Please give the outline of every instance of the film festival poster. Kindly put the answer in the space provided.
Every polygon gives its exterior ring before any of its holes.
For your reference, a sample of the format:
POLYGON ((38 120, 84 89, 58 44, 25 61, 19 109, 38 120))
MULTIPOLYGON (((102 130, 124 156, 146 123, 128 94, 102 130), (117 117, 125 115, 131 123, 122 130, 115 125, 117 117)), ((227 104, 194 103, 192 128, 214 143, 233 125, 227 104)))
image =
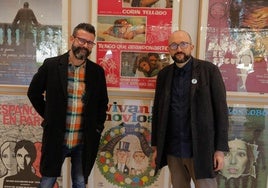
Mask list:
MULTIPOLYGON (((1 154, 0 167, 0 187, 37 188, 40 182, 41 175, 39 169, 39 164, 41 155, 42 137, 42 129, 41 125, 42 119, 34 109, 26 96, 6 96, 0 95, 0 150, 1 154)), ((62 179, 60 176, 54 188, 62 188, 62 179)))
POLYGON ((50 0, 46 1, 38 0, 12 1, 6 0, 1 0, 0 13, 0 84, 7 85, 28 85, 32 78, 33 74, 37 71, 38 67, 42 64, 44 59, 61 54, 63 49, 65 49, 67 44, 63 36, 64 33, 63 24, 66 24, 62 18, 66 11, 62 7, 66 6, 67 1, 57 0, 50 0))
POLYGON ((218 183, 219 188, 230 188, 234 187, 239 188, 268 188, 268 171, 267 167, 268 161, 268 139, 267 141, 268 133, 268 107, 250 107, 246 105, 234 105, 229 107, 229 120, 230 124, 229 131, 229 140, 228 142, 230 150, 228 153, 225 153, 224 162, 224 167, 219 173, 217 177, 218 183))
POLYGON ((171 32, 172 22, 172 3, 165 0, 160 0, 153 5, 142 5, 142 1, 138 0, 124 0, 120 1, 116 0, 111 0, 109 4, 103 3, 99 0, 98 2, 97 19, 97 63, 101 65, 105 70, 107 83, 107 86, 111 88, 118 88, 129 89, 133 88, 137 89, 154 89, 156 80, 157 73, 165 66, 169 64, 170 57, 167 52, 167 42, 168 36, 171 32), (113 9, 109 8, 112 3, 113 9))
POLYGON ((206 19, 200 22, 203 29, 202 28, 201 35, 204 30, 206 36, 201 38, 201 40, 205 40, 205 48, 201 47, 200 51, 204 52, 204 58, 214 63, 220 68, 226 87, 228 91, 243 92, 268 93, 268 71, 267 67, 268 41, 268 33, 267 29, 268 25, 268 2, 265 0, 256 1, 250 0, 210 0, 207 2, 203 1, 203 9, 200 19, 206 19))
POLYGON ((94 176, 94 187, 107 187, 116 188, 120 187, 124 188, 143 187, 157 187, 162 188, 169 184, 169 182, 164 182, 169 180, 169 178, 164 179, 165 177, 165 169, 155 175, 154 167, 152 161, 152 149, 150 145, 151 137, 152 102, 151 100, 137 100, 119 99, 111 98, 108 107, 107 114, 107 118, 104 131, 100 143, 99 150, 96 161, 96 166, 94 176))

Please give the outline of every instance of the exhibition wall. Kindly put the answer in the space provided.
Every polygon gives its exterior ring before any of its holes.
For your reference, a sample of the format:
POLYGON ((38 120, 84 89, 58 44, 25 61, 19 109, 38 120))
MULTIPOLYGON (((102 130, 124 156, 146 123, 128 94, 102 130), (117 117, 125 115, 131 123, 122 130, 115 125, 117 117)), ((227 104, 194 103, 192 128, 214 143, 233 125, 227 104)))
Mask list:
MULTIPOLYGON (((152 164, 152 153, 150 147, 153 100, 157 74, 150 74, 139 67, 139 60, 154 54, 157 59, 157 72, 172 63, 172 59, 169 55, 167 48, 167 38, 174 31, 180 29, 188 31, 191 35, 194 48, 192 55, 198 58, 208 60, 219 67, 226 87, 229 113, 229 144, 233 149, 239 146, 247 148, 245 156, 244 168, 241 173, 233 174, 224 169, 217 178, 220 188, 231 187, 235 184, 246 183, 249 187, 268 188, 267 170, 268 158, 268 58, 268 32, 267 28, 268 10, 268 5, 266 1, 232 0, 159 0, 156 4, 146 7, 135 5, 135 0, 46 0, 28 0, 29 4, 35 15, 37 22, 28 28, 22 28, 14 22, 17 11, 23 7, 24 1, 0 0, 0 142, 1 157, 3 149, 7 145, 15 145, 18 141, 27 140, 34 144, 37 156, 34 160, 32 168, 35 175, 40 179, 39 165, 42 140, 42 119, 31 105, 26 95, 28 87, 33 75, 42 64, 45 58, 59 55, 66 51, 70 48, 69 40, 73 27, 82 22, 90 22, 96 27, 96 45, 93 49, 90 59, 103 67, 105 71, 109 100, 105 128, 103 132, 95 165, 89 179, 88 187, 150 187, 171 188, 169 173, 166 167, 155 176, 152 164), (117 152, 123 143, 127 144, 128 155, 126 163, 130 170, 126 174, 115 167, 118 161, 117 152), (128 23, 127 31, 131 32, 135 30, 135 35, 131 37, 114 32, 114 22, 122 20, 128 23), (136 152, 140 152, 143 161, 139 162, 135 160, 136 152)), ((71 167, 67 159, 63 165, 62 176, 58 178, 56 187, 70 188, 71 184, 69 173, 71 167)), ((11 172, 2 158, 0 162, 0 188, 4 183, 5 177, 11 172)), ((230 153, 225 156, 227 167, 234 153, 230 153)), ((28 186, 35 186, 29 178, 28 186)), ((10 160, 16 165, 16 160, 9 156, 10 160)), ((242 161, 241 157, 234 160, 242 161)))

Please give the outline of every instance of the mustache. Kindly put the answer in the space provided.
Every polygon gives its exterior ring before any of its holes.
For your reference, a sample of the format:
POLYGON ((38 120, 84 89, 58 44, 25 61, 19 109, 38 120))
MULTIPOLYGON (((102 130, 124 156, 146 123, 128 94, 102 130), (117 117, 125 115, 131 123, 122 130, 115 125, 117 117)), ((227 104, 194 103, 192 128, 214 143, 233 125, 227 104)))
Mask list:
POLYGON ((177 52, 173 55, 175 56, 178 55, 182 55, 186 56, 187 55, 183 52, 177 52))

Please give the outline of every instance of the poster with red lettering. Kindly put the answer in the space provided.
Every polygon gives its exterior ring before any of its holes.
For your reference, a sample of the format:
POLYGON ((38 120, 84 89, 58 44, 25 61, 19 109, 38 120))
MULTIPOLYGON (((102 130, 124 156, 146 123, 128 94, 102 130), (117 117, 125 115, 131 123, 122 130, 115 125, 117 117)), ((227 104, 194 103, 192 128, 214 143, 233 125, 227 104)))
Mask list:
MULTIPOLYGON (((14 187, 37 188, 39 184, 41 176, 39 169, 39 164, 41 155, 42 137, 42 127, 40 126, 42 119, 34 109, 26 96, 15 96, 11 95, 9 96, 5 95, 5 96, 0 95, 0 150, 1 154, 0 167, 0 187, 14 187)), ((62 187, 62 179, 60 176, 57 180, 55 188, 59 188, 62 187)))
POLYGON ((96 161, 96 167, 94 171, 94 185, 91 187, 128 188, 141 188, 143 187, 158 188, 170 187, 168 167, 162 169, 156 176, 155 173, 153 158, 153 152, 151 146, 151 132, 152 110, 152 99, 142 100, 130 100, 126 98, 122 99, 119 99, 115 97, 111 97, 108 105, 107 114, 107 118, 105 124, 105 128, 103 132, 96 161))
POLYGON ((157 75, 162 68, 170 63, 170 58, 167 49, 167 42, 168 36, 171 32, 172 20, 172 1, 160 0, 154 3, 148 4, 141 0, 112 0, 107 3, 103 3, 99 0, 98 2, 97 19, 97 63, 101 65, 105 70, 107 83, 108 87, 112 88, 133 89, 154 89, 157 75))
POLYGON ((251 0, 210 0, 202 4, 202 9, 200 35, 200 57, 212 62, 220 68, 226 87, 227 91, 241 92, 268 93, 268 33, 267 29, 268 25, 268 2, 264 0, 255 1, 251 0))

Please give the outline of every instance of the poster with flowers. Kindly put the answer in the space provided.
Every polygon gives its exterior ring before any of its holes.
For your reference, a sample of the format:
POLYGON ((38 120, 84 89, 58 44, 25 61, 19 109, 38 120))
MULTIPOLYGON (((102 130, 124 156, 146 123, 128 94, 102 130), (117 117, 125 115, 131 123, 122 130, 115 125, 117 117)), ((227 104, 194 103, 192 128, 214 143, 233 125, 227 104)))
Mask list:
POLYGON ((102 1, 98 0, 97 21, 97 63, 101 65, 105 70, 107 83, 107 86, 111 88, 132 89, 154 89, 155 87, 156 77, 159 71, 171 61, 167 50, 167 42, 168 36, 171 32, 172 20, 172 1, 166 0, 151 1, 151 3, 147 4, 148 1, 140 0, 110 0, 109 3, 101 3, 102 1), (111 9, 111 4, 114 7, 111 9))
POLYGON ((254 1, 256 0, 210 0, 208 1, 202 1, 200 20, 201 25, 200 26, 199 57, 210 61, 219 67, 225 83, 227 91, 238 92, 249 92, 261 94, 268 94, 268 33, 267 29, 268 25, 268 2, 265 0, 254 1))
POLYGON ((96 161, 96 166, 94 176, 94 187, 107 187, 116 188, 120 187, 125 188, 134 188, 149 187, 153 188, 157 187, 161 188, 169 186, 169 176, 165 177, 168 173, 164 169, 155 175, 154 167, 152 159, 152 150, 150 145, 151 137, 151 127, 150 127, 152 115, 152 100, 134 100, 111 98, 107 112, 108 115, 105 127, 100 143, 98 155, 96 161))

